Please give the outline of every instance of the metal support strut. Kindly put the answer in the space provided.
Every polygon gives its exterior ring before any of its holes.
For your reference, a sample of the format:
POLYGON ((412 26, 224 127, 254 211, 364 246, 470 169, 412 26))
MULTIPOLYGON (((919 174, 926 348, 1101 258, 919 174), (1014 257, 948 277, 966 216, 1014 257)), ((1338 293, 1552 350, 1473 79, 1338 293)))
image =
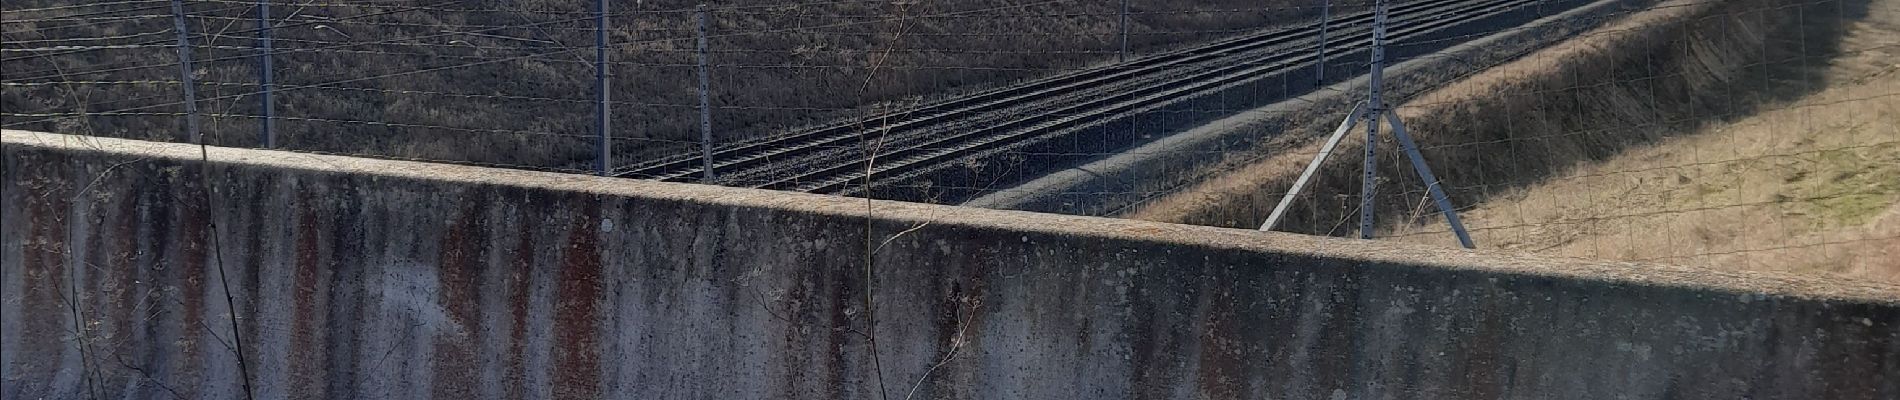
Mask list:
POLYGON ((1426 184, 1430 195, 1445 218, 1462 246, 1469 249, 1475 246, 1456 211, 1439 182, 1423 158, 1416 145, 1402 123, 1396 112, 1388 110, 1385 114, 1385 118, 1391 123, 1393 133, 1401 149, 1409 158, 1414 169, 1426 184))
POLYGON ((701 144, 703 159, 703 181, 711 184, 715 179, 713 152, 713 139, 710 121, 709 66, 707 50, 708 46, 707 27, 707 13, 705 4, 699 4, 696 11, 698 23, 697 36, 699 99, 701 138, 701 144))
POLYGON ((260 140, 262 148, 275 148, 277 144, 274 120, 274 63, 271 15, 270 0, 258 0, 258 26, 260 51, 259 70, 260 75, 261 125, 260 140))
POLYGON ((1354 106, 1342 123, 1329 138, 1318 153, 1271 213, 1267 220, 1258 230, 1269 231, 1273 229, 1284 216, 1293 201, 1320 167, 1325 159, 1332 153, 1345 136, 1356 123, 1364 109, 1365 105, 1363 102, 1354 106))
POLYGON ((598 140, 597 173, 602 176, 610 175, 612 167, 611 156, 611 93, 610 89, 611 77, 610 61, 607 49, 609 28, 608 0, 597 0, 596 9, 596 55, 595 59, 597 96, 596 119, 597 136, 598 140))
POLYGON ((182 0, 172 0, 171 5, 174 18, 178 56, 181 74, 182 91, 187 135, 191 143, 204 144, 202 136, 199 130, 198 111, 195 95, 195 80, 189 38, 190 34, 185 18, 182 0))
POLYGON ((1272 230, 1284 216, 1288 208, 1326 158, 1331 154, 1353 125, 1363 120, 1367 125, 1360 205, 1360 238, 1371 239, 1375 228, 1374 210, 1377 179, 1376 149, 1381 122, 1390 122, 1394 136, 1402 152, 1409 158, 1414 170, 1426 184, 1428 191, 1462 246, 1469 249, 1476 247, 1439 181, 1427 164, 1398 115, 1383 103, 1382 93, 1383 71, 1386 62, 1384 48, 1388 8, 1385 0, 1379 0, 1376 5, 1371 53, 1372 57, 1367 101, 1349 111, 1344 121, 1335 131, 1260 228, 1261 232, 1272 230))
POLYGON ((1361 239, 1372 239, 1375 226, 1375 203, 1377 180, 1377 157, 1378 132, 1381 120, 1378 116, 1385 112, 1382 96, 1382 84, 1385 59, 1384 45, 1387 19, 1387 5, 1385 0, 1378 0, 1376 4, 1371 50, 1370 77, 1368 91, 1369 97, 1366 112, 1367 131, 1364 149, 1364 164, 1359 211, 1360 217, 1359 231, 1361 239))
POLYGON ((1331 0, 1325 0, 1321 10, 1321 23, 1319 33, 1319 40, 1317 53, 1315 85, 1323 85, 1325 81, 1325 72, 1327 59, 1328 33, 1330 26, 1330 16, 1331 0))

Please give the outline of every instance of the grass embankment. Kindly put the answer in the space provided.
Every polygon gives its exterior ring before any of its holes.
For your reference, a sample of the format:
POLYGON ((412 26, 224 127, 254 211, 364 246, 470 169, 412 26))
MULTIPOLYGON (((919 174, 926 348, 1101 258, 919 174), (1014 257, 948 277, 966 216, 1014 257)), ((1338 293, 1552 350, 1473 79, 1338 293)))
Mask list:
MULTIPOLYGON (((1443 180, 1452 187, 1481 246, 1596 258, 1711 264, 1730 267, 1836 271, 1876 279, 1900 279, 1900 208, 1900 153, 1896 87, 1896 20, 1893 0, 1798 2, 1744 0, 1724 2, 1675 1, 1410 100, 1400 110, 1443 180)), ((1136 218, 1245 227, 1260 221, 1315 149, 1316 145, 1240 169, 1131 214, 1136 218)), ((1358 190, 1359 146, 1342 147, 1295 211, 1285 230, 1322 234, 1350 234, 1358 190)), ((1425 200, 1416 175, 1383 144, 1382 234, 1403 240, 1451 243, 1440 219, 1425 200)))
MULTIPOLYGON (((1493 247, 1569 256, 1838 274, 1900 283, 1900 123, 1900 21, 1900 1, 1872 1, 1863 20, 1847 24, 1838 55, 1812 61, 1820 74, 1807 81, 1820 89, 1753 114, 1684 131, 1683 135, 1629 150, 1608 159, 1576 165, 1555 178, 1494 197, 1467 213, 1479 240, 1493 247)), ((1406 240, 1443 242, 1430 236, 1407 235, 1406 240)), ((1398 233, 1432 228, 1413 226, 1393 229, 1398 233)))

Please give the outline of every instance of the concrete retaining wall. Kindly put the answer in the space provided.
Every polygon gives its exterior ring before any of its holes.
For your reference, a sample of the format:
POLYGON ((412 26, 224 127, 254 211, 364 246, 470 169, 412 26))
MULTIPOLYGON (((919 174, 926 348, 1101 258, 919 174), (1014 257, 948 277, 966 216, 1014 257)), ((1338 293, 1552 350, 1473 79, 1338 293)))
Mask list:
POLYGON ((248 388, 259 398, 883 398, 1121 398, 1424 399, 1789 398, 1875 399, 1900 397, 1900 288, 1806 277, 1515 257, 1280 234, 392 161, 214 148, 203 165, 194 146, 5 131, 0 283, 0 398, 238 398, 248 388))

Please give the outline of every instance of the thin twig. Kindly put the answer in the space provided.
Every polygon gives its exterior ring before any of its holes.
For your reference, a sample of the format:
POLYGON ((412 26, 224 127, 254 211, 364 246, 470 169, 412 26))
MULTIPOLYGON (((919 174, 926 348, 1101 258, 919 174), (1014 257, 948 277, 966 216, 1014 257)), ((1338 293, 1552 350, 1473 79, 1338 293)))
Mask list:
MULTIPOLYGON (((955 358, 959 351, 967 341, 964 336, 968 328, 981 305, 980 301, 975 301, 970 307, 970 312, 958 319, 959 323, 957 332, 951 339, 951 348, 943 358, 926 371, 913 385, 903 400, 913 399, 922 384, 928 380, 929 376, 955 358)), ((964 298, 965 302, 973 302, 968 298, 964 298)))
MULTIPOLYGON (((865 253, 864 257, 864 292, 863 303, 867 324, 867 338, 873 362, 874 376, 878 386, 879 398, 888 399, 889 393, 886 387, 876 335, 875 278, 876 252, 883 244, 873 246, 874 236, 875 201, 872 196, 873 175, 876 157, 891 129, 888 115, 880 121, 883 125, 874 144, 861 133, 859 141, 865 155, 864 170, 864 194, 866 212, 864 222, 865 253)), ((896 43, 901 40, 912 25, 907 21, 891 39, 891 45, 872 57, 866 78, 858 89, 861 97, 873 83, 877 74, 883 67, 896 43)), ((895 20, 903 20, 907 14, 908 6, 899 6, 895 20)), ((861 127, 859 132, 869 132, 861 127)))

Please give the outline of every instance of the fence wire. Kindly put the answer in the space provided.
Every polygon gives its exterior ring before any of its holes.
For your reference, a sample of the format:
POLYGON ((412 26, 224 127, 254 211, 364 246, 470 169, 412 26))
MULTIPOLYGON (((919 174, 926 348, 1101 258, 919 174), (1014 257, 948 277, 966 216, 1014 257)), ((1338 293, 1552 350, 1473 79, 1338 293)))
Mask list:
MULTIPOLYGON (((685 1, 613 2, 604 16, 608 39, 596 48, 602 18, 594 1, 416 2, 183 1, 192 80, 179 76, 179 39, 168 0, 93 2, 22 0, 0 11, 0 127, 185 142, 185 90, 194 91, 208 144, 260 148, 267 136, 287 150, 701 182, 748 187, 1249 228, 1258 227, 1353 104, 1365 100, 1372 8, 1367 1, 1279 0, 949 2, 751 1, 700 7, 685 1), (613 149, 603 172, 597 166, 603 133, 613 149), (707 65, 705 103, 699 86, 701 61, 707 65)), ((1892 0, 1423 0, 1392 2, 1387 98, 1483 247, 1612 259, 1806 266, 1869 274, 1898 258, 1900 177, 1895 77, 1897 7, 1892 0)), ((1341 236, 1357 234, 1364 124, 1323 163, 1277 230, 1341 236)), ((1376 237, 1449 244, 1443 221, 1402 153, 1383 135, 1377 153, 1376 237)))

